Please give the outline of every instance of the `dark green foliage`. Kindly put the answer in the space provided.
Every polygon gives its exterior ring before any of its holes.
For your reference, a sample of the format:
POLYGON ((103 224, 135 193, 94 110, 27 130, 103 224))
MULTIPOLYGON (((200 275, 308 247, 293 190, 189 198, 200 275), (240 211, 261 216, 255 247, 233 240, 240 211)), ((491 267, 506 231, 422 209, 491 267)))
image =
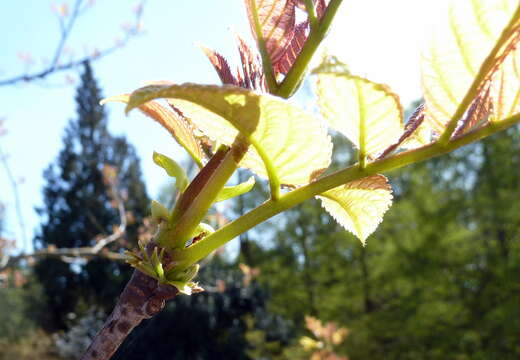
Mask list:
POLYGON ((0 337, 10 341, 14 341, 25 335, 38 327, 38 320, 42 318, 43 300, 43 292, 41 287, 36 281, 28 281, 24 286, 12 286, 8 280, 0 290, 0 309, 9 311, 0 311, 0 337))
MULTIPOLYGON (((76 99, 78 115, 77 119, 70 122, 65 132, 64 147, 55 163, 50 165, 44 174, 47 183, 44 188, 44 205, 37 210, 42 217, 41 228, 35 240, 35 247, 40 248, 53 246, 66 248, 95 245, 94 237, 112 234, 114 227, 120 223, 118 210, 113 205, 108 186, 103 182, 103 166, 108 165, 116 167, 119 191, 128 195, 124 203, 126 211, 134 220, 128 227, 124 243, 128 248, 136 243, 137 228, 145 215, 149 202, 141 176, 139 161, 134 150, 123 137, 115 137, 108 133, 106 115, 99 102, 102 97, 89 65, 85 63, 80 85, 77 90, 76 99)), ((129 266, 103 259, 96 258, 83 265, 71 265, 56 259, 45 259, 38 262, 35 271, 44 287, 49 307, 47 328, 64 328, 66 315, 74 310, 81 301, 86 307, 98 306, 106 310, 110 310, 130 274, 129 266)))

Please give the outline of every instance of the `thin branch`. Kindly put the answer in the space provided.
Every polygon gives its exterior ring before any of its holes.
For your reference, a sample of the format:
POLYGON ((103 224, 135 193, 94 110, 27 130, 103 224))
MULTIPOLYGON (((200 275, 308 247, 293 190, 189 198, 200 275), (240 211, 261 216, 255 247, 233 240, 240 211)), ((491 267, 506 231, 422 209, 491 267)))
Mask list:
POLYGON ((237 236, 264 221, 304 201, 342 184, 375 174, 384 173, 415 163, 446 154, 458 148, 482 139, 512 126, 520 123, 520 113, 498 122, 488 122, 483 126, 453 138, 446 145, 437 141, 416 149, 406 151, 378 160, 368 163, 365 169, 360 170, 357 164, 328 175, 285 194, 277 201, 268 200, 259 206, 207 236, 202 240, 183 250, 177 255, 177 259, 183 262, 179 266, 188 266, 195 263, 237 236))
POLYGON ((65 63, 60 65, 59 63, 67 40, 72 32, 77 19, 82 14, 81 7, 83 0, 76 0, 72 13, 68 21, 65 23, 60 19, 60 26, 61 32, 60 39, 54 52, 52 60, 49 65, 40 71, 33 72, 2 79, 0 79, 0 86, 5 86, 14 85, 20 83, 41 80, 52 74, 72 69, 82 65, 86 61, 93 61, 98 60, 108 55, 125 46, 131 39, 140 34, 138 27, 143 13, 142 8, 146 0, 143 0, 134 20, 134 28, 126 31, 123 39, 115 44, 102 50, 97 50, 92 54, 65 63))
POLYGON ((126 260, 126 256, 120 253, 111 251, 105 249, 108 245, 122 238, 125 234, 127 226, 127 216, 124 203, 117 189, 117 182, 115 178, 106 181, 110 187, 110 195, 117 204, 119 219, 119 225, 113 233, 100 239, 92 239, 97 243, 93 246, 87 247, 65 248, 48 247, 31 253, 25 253, 15 256, 9 256, 7 253, 3 255, 0 264, 0 270, 5 268, 17 266, 23 260, 37 258, 56 258, 69 263, 74 262, 80 259, 88 260, 94 257, 98 257, 123 262, 126 260))
POLYGON ((49 69, 53 69, 57 66, 63 51, 66 42, 78 17, 83 0, 76 0, 74 6, 73 10, 71 15, 66 23, 64 21, 64 16, 59 16, 60 27, 61 31, 61 36, 53 57, 53 60, 51 61, 49 69))
POLYGON ((94 257, 107 259, 122 262, 126 261, 126 256, 118 252, 106 251, 94 251, 94 247, 80 247, 76 248, 48 248, 27 254, 22 254, 15 256, 9 256, 4 266, 0 268, 0 270, 18 266, 22 260, 28 260, 36 258, 55 258, 68 263, 71 263, 81 259, 88 260, 94 258, 94 257))

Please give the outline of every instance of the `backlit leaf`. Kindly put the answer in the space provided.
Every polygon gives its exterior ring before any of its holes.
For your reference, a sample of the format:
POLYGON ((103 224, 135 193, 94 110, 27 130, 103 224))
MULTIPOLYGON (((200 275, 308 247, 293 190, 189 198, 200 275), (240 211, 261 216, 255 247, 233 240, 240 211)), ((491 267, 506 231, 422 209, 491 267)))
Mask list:
POLYGON ((252 175, 248 180, 237 185, 222 188, 218 194, 214 202, 218 202, 226 200, 234 197, 239 196, 248 192, 253 188, 255 184, 255 180, 252 175))
POLYGON ((273 65, 274 68, 277 73, 287 74, 293 65, 301 51, 304 45, 307 38, 308 22, 302 22, 296 26, 294 31, 294 35, 283 54, 273 65))
POLYGON ((368 236, 374 232, 379 224, 382 220, 384 214, 392 204, 392 189, 386 178, 382 175, 373 175, 368 177, 353 181, 341 186, 332 189, 316 197, 322 200, 322 205, 326 210, 330 214, 347 230, 355 235, 365 244, 368 236))
POLYGON ((271 179, 275 178, 283 184, 298 185, 307 183, 330 164, 332 145, 330 138, 319 121, 301 109, 279 98, 268 95, 262 95, 239 87, 190 84, 166 86, 166 85, 148 86, 137 90, 132 94, 127 111, 156 98, 166 98, 183 112, 199 130, 212 139, 226 145, 233 145, 239 133, 252 145, 240 164, 258 174, 271 179))
POLYGON ((282 55, 292 38, 295 25, 295 4, 294 0, 245 0, 246 7, 253 34, 258 41, 263 41, 272 63, 276 63, 282 55))
POLYGON ((176 179, 176 186, 182 193, 188 185, 188 178, 183 168, 172 159, 165 155, 155 152, 153 154, 153 159, 156 164, 161 167, 166 171, 168 175, 176 179))
MULTIPOLYGON (((205 157, 204 153, 200 144, 194 135, 190 124, 177 114, 156 102, 150 101, 139 106, 139 110, 163 126, 174 138, 181 146, 185 148, 197 165, 202 166, 202 161, 205 157)), ((109 102, 121 102, 127 104, 131 95, 127 94, 124 94, 107 98, 102 100, 101 105, 109 102)))
POLYGON ((494 76, 491 86, 491 100, 493 108, 493 119, 496 121, 500 121, 520 112, 520 50, 517 43, 514 48, 507 56, 498 71, 494 76))
POLYGON ((482 0, 462 1, 458 0, 453 2, 449 12, 442 26, 434 33, 434 37, 423 55, 422 64, 422 84, 425 100, 426 120, 437 133, 442 133, 447 123, 454 114, 459 104, 465 96, 472 84, 474 79, 479 72, 484 61, 494 47, 502 32, 509 22, 514 12, 519 5, 517 0, 482 0))
POLYGON ((318 103, 322 114, 332 128, 342 133, 359 149, 362 154, 373 157, 398 141, 404 129, 403 124, 403 112, 397 95, 391 92, 387 86, 375 83, 360 77, 354 76, 348 73, 323 73, 319 72, 317 84, 318 103))
POLYGON ((151 213, 152 219, 158 222, 162 220, 166 220, 167 221, 169 216, 169 212, 167 208, 162 204, 154 200, 152 200, 151 205, 151 213))
POLYGON ((217 52, 213 50, 200 45, 201 48, 211 63, 214 67, 221 80, 223 84, 239 85, 238 81, 233 74, 227 61, 222 55, 217 52))
POLYGON ((262 92, 267 92, 267 87, 261 61, 259 54, 252 49, 240 35, 236 34, 236 39, 242 67, 242 75, 238 71, 239 86, 249 89, 256 90, 262 92))

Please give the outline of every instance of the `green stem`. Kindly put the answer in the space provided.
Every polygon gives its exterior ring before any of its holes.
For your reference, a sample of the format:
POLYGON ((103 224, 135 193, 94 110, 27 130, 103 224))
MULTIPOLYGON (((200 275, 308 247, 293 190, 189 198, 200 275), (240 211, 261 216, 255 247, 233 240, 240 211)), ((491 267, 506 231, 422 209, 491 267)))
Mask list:
POLYGON ((220 191, 236 169, 239 162, 247 150, 247 147, 240 145, 229 148, 223 146, 218 150, 207 165, 202 169, 183 194, 179 200, 170 219, 170 225, 157 237, 157 243, 162 246, 170 248, 183 248, 198 226, 215 200, 220 191))
POLYGON ((248 138, 248 140, 255 149, 258 154, 262 160, 266 170, 268 176, 271 194, 271 198, 276 201, 280 196, 280 181, 278 175, 270 158, 267 154, 263 147, 258 144, 253 138, 248 138))
POLYGON ((284 195, 277 201, 269 200, 241 217, 235 220, 191 246, 179 252, 179 259, 186 267, 205 257, 232 239, 275 215, 288 209, 304 201, 331 189, 354 180, 378 173, 386 172, 448 153, 458 148, 483 138, 507 128, 520 122, 520 113, 502 121, 490 123, 478 129, 453 139, 445 145, 438 142, 416 149, 400 153, 390 157, 375 161, 366 165, 365 169, 360 169, 357 165, 341 170, 288 193, 284 195))
POLYGON ((499 39, 481 66, 478 73, 463 99, 460 103, 452 117, 448 123, 446 128, 439 140, 440 144, 447 144, 455 129, 460 118, 461 119, 473 100, 477 97, 483 83, 488 77, 496 64, 497 59, 497 55, 502 49, 505 43, 509 40, 511 35, 514 33, 520 14, 520 5, 519 5, 507 26, 503 31, 499 39))
POLYGON ((360 168, 363 169, 366 167, 366 141, 365 143, 366 137, 366 113, 365 111, 366 107, 360 83, 357 80, 355 83, 356 87, 357 99, 358 104, 359 128, 358 127, 359 135, 358 141, 359 145, 358 158, 360 168))
POLYGON ((256 0, 249 0, 253 18, 254 24, 254 29, 256 36, 259 51, 261 56, 262 62, 262 67, 270 93, 272 93, 277 90, 278 85, 274 75, 270 56, 268 52, 265 40, 263 36, 262 26, 259 21, 256 3, 256 0))
POLYGON ((307 13, 311 29, 317 28, 315 27, 318 26, 318 20, 317 18, 313 0, 305 0, 305 6, 307 13))
POLYGON ((292 67, 278 88, 273 94, 285 98, 289 98, 295 91, 302 81, 308 66, 314 54, 322 41, 328 32, 342 0, 331 0, 318 26, 314 27, 310 32, 305 44, 292 67))

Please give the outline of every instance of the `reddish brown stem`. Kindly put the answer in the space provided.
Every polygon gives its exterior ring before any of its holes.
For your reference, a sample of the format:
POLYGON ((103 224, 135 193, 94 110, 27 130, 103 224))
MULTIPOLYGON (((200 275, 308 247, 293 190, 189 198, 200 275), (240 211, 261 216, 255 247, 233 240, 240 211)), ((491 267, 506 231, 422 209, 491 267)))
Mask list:
POLYGON ((167 300, 171 299, 177 295, 178 291, 175 287, 164 284, 160 284, 154 279, 136 270, 135 270, 130 280, 123 291, 117 304, 102 328, 96 336, 91 344, 81 358, 81 360, 109 360, 134 327, 135 327, 144 319, 151 318, 163 309, 167 300))

